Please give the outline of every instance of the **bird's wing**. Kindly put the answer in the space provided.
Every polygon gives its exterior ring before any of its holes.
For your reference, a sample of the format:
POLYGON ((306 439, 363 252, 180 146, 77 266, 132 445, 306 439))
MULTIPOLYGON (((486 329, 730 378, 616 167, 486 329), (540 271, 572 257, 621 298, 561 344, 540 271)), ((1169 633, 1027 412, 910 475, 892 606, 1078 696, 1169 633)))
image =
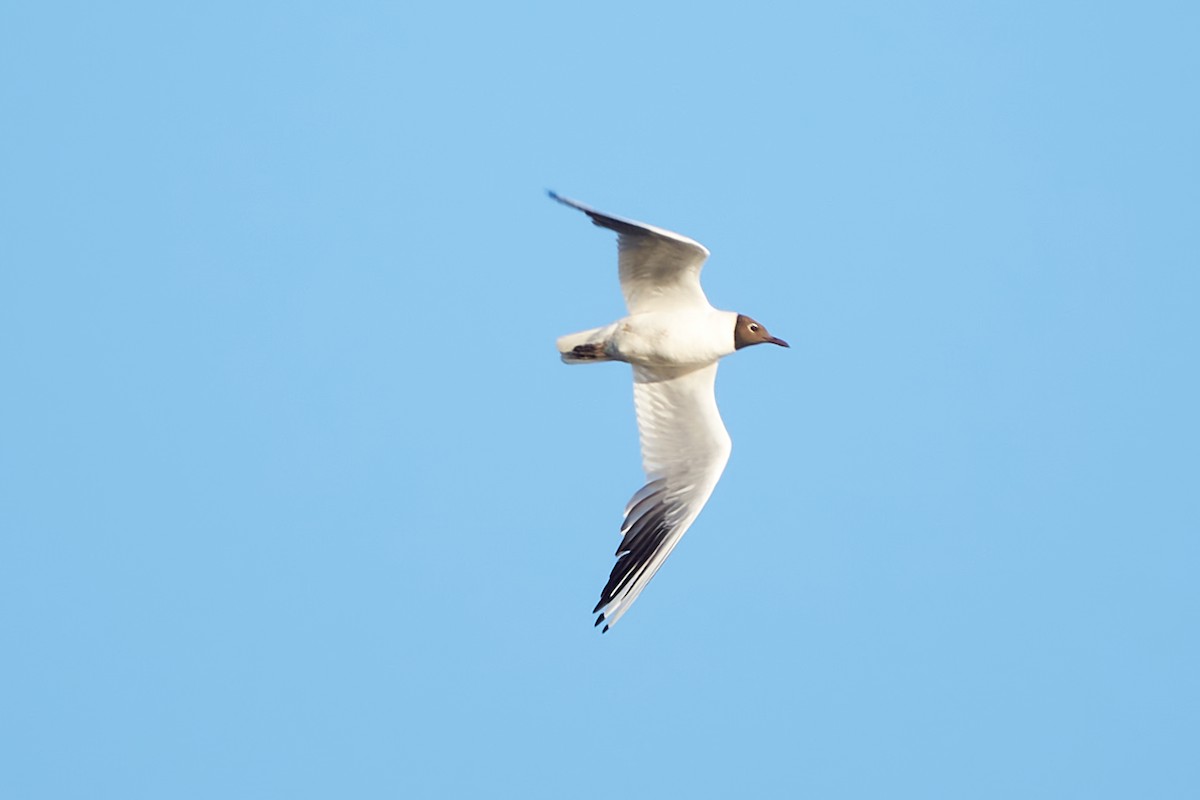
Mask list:
POLYGON ((689 238, 661 228, 604 214, 576 201, 548 192, 553 199, 586 213, 596 225, 616 231, 619 235, 619 279, 629 312, 635 314, 650 311, 664 311, 710 307, 700 284, 700 271, 710 253, 704 246, 689 238))
POLYGON ((622 527, 623 538, 616 552, 618 558, 593 612, 601 612, 596 624, 606 623, 604 630, 616 623, 643 590, 705 505, 724 469, 731 450, 731 441, 718 412, 714 391, 717 363, 696 369, 633 367, 635 404, 647 483, 628 502, 622 527))

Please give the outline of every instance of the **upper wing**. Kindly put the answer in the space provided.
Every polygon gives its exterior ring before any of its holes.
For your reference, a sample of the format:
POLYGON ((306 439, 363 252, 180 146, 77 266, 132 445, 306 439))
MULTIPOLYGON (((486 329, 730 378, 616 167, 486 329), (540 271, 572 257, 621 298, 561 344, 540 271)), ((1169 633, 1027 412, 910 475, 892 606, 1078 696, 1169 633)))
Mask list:
POLYGON ((633 367, 635 403, 647 482, 628 502, 622 527, 623 539, 615 554, 619 557, 594 611, 601 612, 596 624, 607 623, 603 630, 616 623, 643 590, 705 505, 724 469, 731 450, 731 441, 718 412, 714 391, 717 363, 696 369, 633 367))
POLYGON ((619 233, 619 276, 623 294, 630 313, 704 307, 709 305, 700 285, 700 271, 710 252, 706 248, 692 239, 664 229, 604 214, 578 202, 551 192, 550 197, 587 214, 596 225, 611 229, 619 233))

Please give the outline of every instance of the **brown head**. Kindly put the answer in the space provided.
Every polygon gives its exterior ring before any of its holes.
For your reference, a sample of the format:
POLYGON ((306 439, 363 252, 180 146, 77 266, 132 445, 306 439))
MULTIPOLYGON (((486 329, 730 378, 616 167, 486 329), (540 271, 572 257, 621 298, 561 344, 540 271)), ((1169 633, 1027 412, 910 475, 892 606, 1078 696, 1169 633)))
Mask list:
POLYGON ((786 341, 770 335, 766 328, 755 320, 747 316, 739 314, 736 321, 734 334, 735 344, 735 349, 739 350, 747 346, 765 343, 770 343, 785 347, 789 347, 786 341))

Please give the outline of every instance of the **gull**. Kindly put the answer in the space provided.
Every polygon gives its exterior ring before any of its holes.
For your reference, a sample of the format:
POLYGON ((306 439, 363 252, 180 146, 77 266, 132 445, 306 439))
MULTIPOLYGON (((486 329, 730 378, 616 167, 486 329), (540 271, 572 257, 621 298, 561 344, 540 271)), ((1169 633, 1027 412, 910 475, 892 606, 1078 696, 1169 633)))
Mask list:
POLYGON ((559 337, 557 347, 564 363, 574 364, 620 361, 632 365, 635 404, 646 483, 626 504, 616 563, 592 613, 600 613, 595 624, 607 632, 628 610, 702 510, 724 470, 732 445, 716 405, 714 386, 719 359, 745 347, 765 343, 788 347, 786 342, 769 334, 764 326, 746 315, 711 307, 698 280, 709 251, 698 242, 669 230, 605 214, 550 190, 549 197, 588 215, 595 225, 617 232, 619 278, 629 315, 609 325, 559 337))

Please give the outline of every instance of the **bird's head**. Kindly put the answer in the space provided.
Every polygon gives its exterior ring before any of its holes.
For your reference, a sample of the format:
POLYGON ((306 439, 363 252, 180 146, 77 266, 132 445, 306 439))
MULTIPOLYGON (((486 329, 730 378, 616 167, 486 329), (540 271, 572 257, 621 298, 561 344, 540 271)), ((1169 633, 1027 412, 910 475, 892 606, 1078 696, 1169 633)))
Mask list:
POLYGON ((748 346, 765 343, 770 343, 784 347, 789 347, 787 342, 771 335, 762 324, 747 316, 739 314, 736 321, 734 335, 735 349, 739 350, 748 346))

